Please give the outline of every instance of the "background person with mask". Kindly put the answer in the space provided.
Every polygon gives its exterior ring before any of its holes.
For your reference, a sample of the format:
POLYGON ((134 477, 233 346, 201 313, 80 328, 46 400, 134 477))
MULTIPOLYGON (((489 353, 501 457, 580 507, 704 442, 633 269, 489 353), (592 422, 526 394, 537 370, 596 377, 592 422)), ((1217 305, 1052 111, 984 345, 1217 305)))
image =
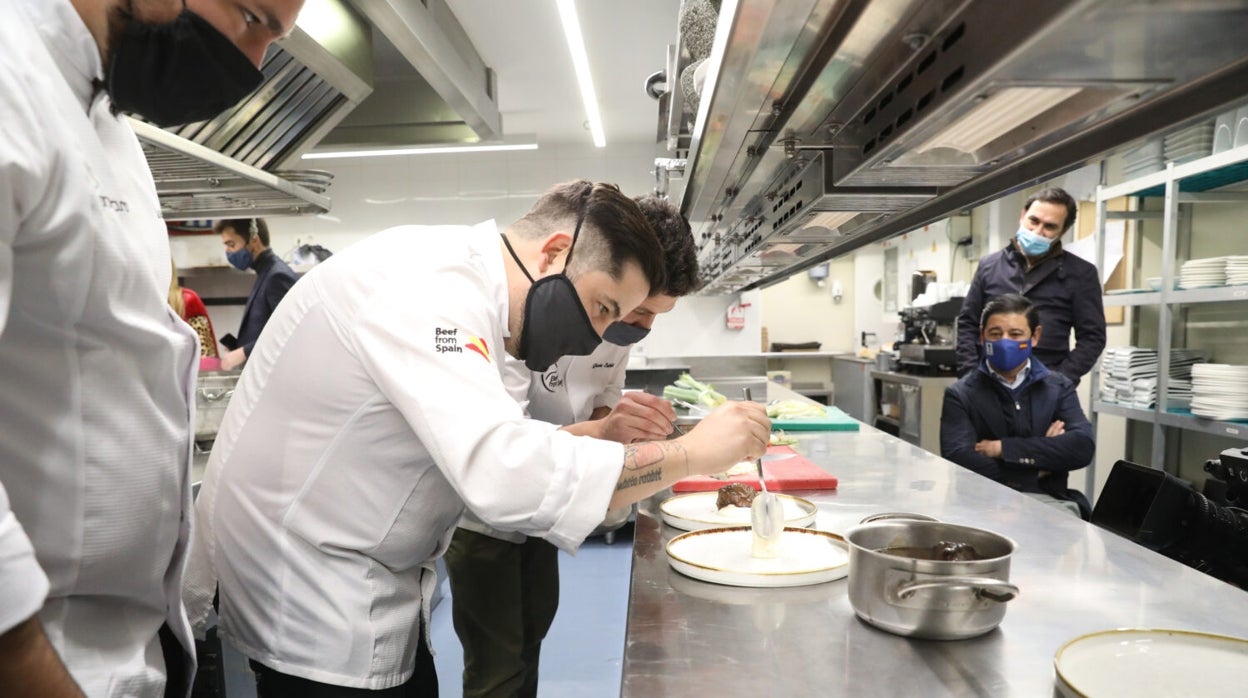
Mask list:
MULTIPOLYGON (((536 696, 541 644, 554 619, 559 599, 558 548, 541 538, 494 529, 466 511, 445 555, 450 584, 454 627, 464 649, 463 696, 536 696)), ((635 200, 663 246, 666 282, 633 311, 607 327, 602 342, 589 356, 565 356, 544 372, 532 372, 525 399, 530 418, 568 426, 567 431, 622 443, 664 439, 671 433, 675 414, 667 401, 643 392, 622 393, 630 347, 647 335, 657 316, 673 309, 678 299, 697 289, 698 275, 696 250, 690 227, 673 204, 650 194, 635 200)), ((566 215, 572 225, 577 214, 576 201, 570 201, 566 215)), ((521 361, 507 359, 519 371, 529 372, 521 361)), ((620 510, 625 518, 632 506, 620 510)))
POLYGON ((544 371, 561 356, 590 354, 608 325, 636 309, 664 279, 662 250, 637 205, 610 185, 575 182, 542 196, 525 216, 502 232, 492 221, 473 226, 406 226, 379 232, 318 264, 290 291, 259 340, 223 419, 201 487, 186 597, 198 635, 219 579, 221 634, 252 660, 261 696, 309 695, 342 687, 436 695, 437 679, 427 644, 430 597, 436 583, 434 560, 444 552, 465 505, 490 526, 545 538, 563 549, 575 549, 611 508, 631 504, 690 474, 719 472, 765 452, 771 426, 761 405, 736 402, 718 409, 681 439, 628 445, 577 436, 526 417, 504 381, 504 354, 521 359, 530 370, 544 371), (578 217, 567 226, 566 190, 578 197, 578 217))
POLYGON ((179 590, 190 520, 191 393, 199 351, 196 334, 169 309, 170 252, 154 183, 136 137, 119 111, 135 111, 162 125, 198 121, 232 105, 260 83, 259 61, 266 46, 292 28, 302 0, 270 0, 259 19, 230 2, 162 0, 14 0, 6 3, 0 27, 0 694, 21 696, 155 696, 184 694, 190 686, 193 652, 179 590))
POLYGON ((1019 294, 1008 294, 991 299, 984 307, 979 337, 986 357, 977 369, 946 389, 941 416, 940 444, 942 457, 996 481, 1088 519, 1092 508, 1082 493, 1067 487, 1068 473, 1091 463, 1095 448, 1093 431, 1079 404, 1074 385, 1065 375, 1050 371, 1033 353, 1043 334, 1038 312, 1030 301, 1019 294))
POLYGON ((245 305, 237 337, 230 335, 223 336, 220 341, 229 351, 221 358, 222 369, 230 370, 242 365, 250 355, 261 332, 277 306, 297 280, 293 270, 269 248, 269 230, 263 218, 220 220, 214 226, 214 231, 220 235, 230 264, 241 271, 254 270, 257 275, 245 305))
POLYGON ((1066 375, 1076 384, 1095 364, 1104 348, 1106 340, 1106 325, 1099 276, 1094 265, 1062 249, 1060 238, 1075 223, 1078 205, 1067 192, 1058 188, 1048 188, 1031 195, 1024 205, 1017 233, 1005 249, 981 258, 957 320, 958 375, 967 375, 975 369, 981 357, 978 338, 979 320, 987 299, 1007 293, 1018 293, 1028 298, 1036 307, 1045 330, 1043 343, 1035 347, 1035 355, 1050 369, 1066 375), (1075 347, 1071 350, 1069 337, 1074 329, 1075 347))

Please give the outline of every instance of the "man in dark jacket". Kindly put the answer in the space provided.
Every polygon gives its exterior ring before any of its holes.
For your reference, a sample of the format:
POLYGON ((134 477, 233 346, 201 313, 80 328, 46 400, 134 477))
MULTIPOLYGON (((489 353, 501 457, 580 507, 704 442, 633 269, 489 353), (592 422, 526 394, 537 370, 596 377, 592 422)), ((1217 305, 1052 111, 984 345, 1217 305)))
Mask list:
POLYGON ((221 338, 221 343, 230 351, 222 357, 222 367, 227 370, 235 368, 245 362, 272 313, 297 279, 293 271, 269 246, 269 232, 264 219, 220 220, 213 228, 221 236, 229 263, 242 271, 253 268, 257 276, 246 303, 237 337, 229 335, 221 338))
POLYGON ((1016 235, 1005 249, 985 256, 980 262, 962 306, 957 326, 958 375, 968 375, 980 362, 979 322, 986 300, 1007 293, 1017 293, 1029 298, 1039 311, 1040 323, 1045 328, 1044 339, 1034 349, 1034 353, 1049 369, 1065 375, 1076 384, 1094 365, 1105 346, 1106 326, 1099 275, 1094 265, 1062 249, 1060 238, 1074 224, 1078 205, 1067 192, 1057 187, 1038 191, 1027 199, 1016 235), (1070 350, 1070 332, 1074 329, 1075 348, 1070 350))
POLYGON ((1088 466, 1094 455, 1094 433, 1079 404, 1072 380, 1049 369, 1031 353, 1042 337, 1038 310, 1025 296, 1008 294, 991 299, 984 307, 979 336, 986 356, 977 369, 946 389, 941 420, 941 456, 1003 484, 1087 518, 1091 509, 1082 493, 1067 488, 1068 472, 1088 466))

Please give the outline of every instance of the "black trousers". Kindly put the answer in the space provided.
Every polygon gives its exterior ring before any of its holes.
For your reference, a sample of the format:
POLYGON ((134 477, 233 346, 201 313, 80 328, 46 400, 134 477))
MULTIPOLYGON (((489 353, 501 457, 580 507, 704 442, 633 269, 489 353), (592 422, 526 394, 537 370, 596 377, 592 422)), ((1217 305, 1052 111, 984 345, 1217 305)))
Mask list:
POLYGON ((257 698, 438 698, 438 683, 434 662, 422 632, 417 650, 414 673, 408 681, 400 685, 386 689, 374 690, 333 685, 293 676, 276 671, 253 660, 248 661, 256 676, 257 698))

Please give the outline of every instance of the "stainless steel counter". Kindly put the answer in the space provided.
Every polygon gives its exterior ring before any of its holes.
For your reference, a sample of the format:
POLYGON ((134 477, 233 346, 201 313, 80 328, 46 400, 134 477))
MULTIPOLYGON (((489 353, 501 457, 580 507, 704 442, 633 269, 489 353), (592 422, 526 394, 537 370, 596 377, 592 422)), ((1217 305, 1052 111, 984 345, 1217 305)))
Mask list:
POLYGON ((1181 628, 1248 637, 1248 592, 1209 577, 975 474, 866 425, 860 432, 806 433, 795 448, 840 479, 839 490, 801 493, 820 507, 816 527, 842 533, 868 513, 906 510, 995 531, 1018 542, 1010 577, 1021 589, 997 630, 979 638, 950 642, 909 640, 880 631, 857 619, 848 600, 846 580, 796 588, 762 589, 723 586, 687 578, 670 569, 663 549, 668 539, 682 532, 661 524, 656 511, 661 495, 644 502, 637 521, 622 683, 622 696, 878 696, 1047 696, 1053 694, 1053 656, 1061 644, 1084 633, 1120 627, 1181 628))

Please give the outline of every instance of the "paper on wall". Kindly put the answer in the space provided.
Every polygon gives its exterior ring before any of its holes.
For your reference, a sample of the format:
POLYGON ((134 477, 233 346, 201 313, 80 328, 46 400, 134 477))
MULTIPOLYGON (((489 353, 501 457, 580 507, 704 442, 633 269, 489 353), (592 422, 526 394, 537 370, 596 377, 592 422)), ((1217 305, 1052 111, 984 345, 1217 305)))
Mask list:
MULTIPOLYGON (((1100 270, 1101 284, 1105 284, 1124 256, 1125 232, 1125 220, 1106 221, 1105 232, 1106 237, 1105 264, 1100 270)), ((1099 234, 1094 234, 1087 237, 1067 243, 1063 242, 1064 250, 1094 264, 1096 263, 1096 248, 1099 238, 1099 234)))

